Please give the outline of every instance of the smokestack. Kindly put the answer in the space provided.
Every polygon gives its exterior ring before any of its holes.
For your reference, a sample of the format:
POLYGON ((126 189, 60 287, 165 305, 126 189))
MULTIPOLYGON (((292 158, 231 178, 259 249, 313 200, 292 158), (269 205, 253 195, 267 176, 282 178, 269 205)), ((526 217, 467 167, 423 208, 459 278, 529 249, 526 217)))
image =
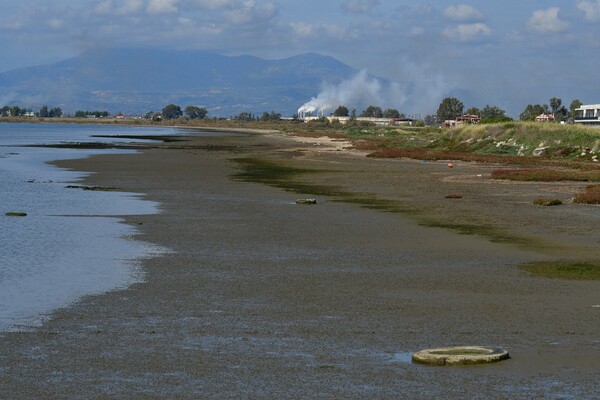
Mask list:
POLYGON ((404 102, 404 96, 399 93, 396 86, 393 85, 388 88, 383 89, 379 80, 369 76, 366 70, 362 70, 351 78, 342 82, 338 85, 331 85, 325 84, 319 94, 299 108, 298 113, 299 118, 304 119, 308 116, 316 112, 322 116, 334 111, 339 105, 352 106, 360 106, 373 105, 393 107, 400 107, 404 102))

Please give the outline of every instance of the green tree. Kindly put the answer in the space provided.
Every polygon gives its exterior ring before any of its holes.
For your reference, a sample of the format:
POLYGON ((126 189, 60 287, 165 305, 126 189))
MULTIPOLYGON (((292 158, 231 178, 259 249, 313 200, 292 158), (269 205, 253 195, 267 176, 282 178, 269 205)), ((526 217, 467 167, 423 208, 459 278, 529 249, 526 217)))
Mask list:
POLYGON ((448 120, 455 120, 458 116, 463 115, 464 105, 461 101, 456 98, 452 97, 448 97, 443 99, 438 108, 436 115, 438 122, 442 122, 448 120))
POLYGON ((63 116, 63 113, 61 108, 59 107, 55 107, 51 109, 48 114, 48 117, 55 118, 59 118, 63 116))
POLYGON ((49 116, 49 111, 48 106, 45 105, 41 107, 39 111, 39 115, 40 117, 45 118, 49 116))
POLYGON ((548 106, 538 104, 532 105, 530 103, 520 115, 520 120, 523 121, 534 121, 536 117, 542 114, 549 112, 548 107, 548 106))
POLYGON ((348 108, 342 105, 341 105, 333 112, 333 116, 338 117, 347 117, 349 116, 349 112, 348 108))
POLYGON ((481 115, 481 111, 479 108, 475 107, 472 107, 466 110, 466 114, 470 115, 474 115, 479 116, 481 115))
POLYGON ((555 116, 556 121, 561 121, 567 119, 569 113, 565 106, 562 105, 562 100, 559 98, 552 97, 549 101, 550 106, 552 114, 555 116))
POLYGON ((263 112, 263 113, 260 118, 260 120, 264 122, 273 121, 277 121, 281 119, 281 114, 271 111, 270 113, 268 112, 263 112))
POLYGON ((361 113, 361 117, 382 118, 383 116, 383 112, 381 108, 381 107, 370 105, 361 113))
POLYGON ((11 109, 11 115, 14 116, 21 116, 25 114, 26 110, 17 106, 12 106, 11 109))
POLYGON ((425 126, 431 126, 436 125, 438 124, 437 117, 436 115, 426 115, 423 121, 425 126))
POLYGON ((174 104, 169 104, 162 109, 162 115, 164 119, 169 120, 176 119, 182 116, 184 114, 183 113, 180 107, 174 104))
POLYGON ((549 100, 549 104, 551 108, 551 112, 554 113, 556 113, 560 108, 562 104, 562 100, 560 98, 556 98, 554 97, 549 100))
POLYGON ((194 106, 187 106, 184 111, 188 118, 192 119, 203 119, 207 116, 207 112, 206 108, 202 107, 194 106))
POLYGON ((273 121, 277 121, 281 119, 281 114, 274 111, 269 112, 263 112, 263 113, 260 118, 260 120, 264 122, 273 121))
POLYGON ((486 105, 481 111, 480 117, 483 119, 487 119, 500 118, 505 117, 506 111, 500 108, 501 107, 486 105))
POLYGON ((240 113, 234 117, 235 120, 244 121, 250 121, 254 120, 254 116, 249 112, 242 112, 240 113))
POLYGON ((569 119, 572 123, 576 117, 576 109, 581 107, 583 103, 578 99, 576 99, 571 102, 569 110, 569 119))
POLYGON ((356 120, 357 116, 357 111, 354 107, 351 112, 350 117, 351 120, 356 120))
POLYGON ((383 112, 383 117, 386 118, 403 118, 403 116, 397 109, 389 108, 383 112))

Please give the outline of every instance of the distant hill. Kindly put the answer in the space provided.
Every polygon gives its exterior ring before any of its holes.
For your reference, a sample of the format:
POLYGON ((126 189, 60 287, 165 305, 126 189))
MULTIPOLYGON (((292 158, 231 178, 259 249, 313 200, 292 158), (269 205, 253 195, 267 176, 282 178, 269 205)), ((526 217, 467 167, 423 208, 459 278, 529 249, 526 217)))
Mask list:
POLYGON ((31 67, 0 73, 0 105, 15 105, 27 108, 38 108, 43 105, 59 107, 68 112, 79 110, 103 110, 133 114, 159 110, 169 103, 175 103, 183 108, 188 105, 206 106, 211 116, 230 116, 244 111, 256 113, 275 110, 286 115, 292 115, 305 102, 318 93, 323 82, 338 83, 358 72, 333 58, 315 54, 305 54, 279 60, 267 60, 250 56, 225 56, 209 52, 138 49, 113 49, 86 52, 77 57, 50 65, 31 67))

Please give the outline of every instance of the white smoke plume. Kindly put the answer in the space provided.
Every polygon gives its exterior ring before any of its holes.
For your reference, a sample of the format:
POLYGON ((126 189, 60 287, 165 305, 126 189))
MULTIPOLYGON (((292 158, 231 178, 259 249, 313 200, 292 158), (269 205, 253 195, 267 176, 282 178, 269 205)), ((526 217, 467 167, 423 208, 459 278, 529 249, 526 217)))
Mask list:
POLYGON ((325 84, 320 93, 298 109, 298 116, 301 118, 314 114, 323 115, 327 115, 335 110, 338 106, 343 105, 349 107, 363 106, 368 104, 388 108, 396 108, 402 105, 405 101, 405 97, 401 88, 396 82, 384 87, 378 79, 369 76, 366 70, 362 70, 353 77, 342 82, 338 85, 325 84))

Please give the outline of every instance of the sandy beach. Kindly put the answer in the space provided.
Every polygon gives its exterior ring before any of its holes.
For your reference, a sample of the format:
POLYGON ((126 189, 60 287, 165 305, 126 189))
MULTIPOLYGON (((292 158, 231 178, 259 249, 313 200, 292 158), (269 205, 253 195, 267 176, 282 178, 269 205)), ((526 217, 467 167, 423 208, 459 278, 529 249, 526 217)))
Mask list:
POLYGON ((299 138, 272 132, 228 137, 189 137, 186 141, 147 145, 138 154, 110 155, 56 162, 61 167, 94 172, 84 183, 136 192, 160 203, 160 214, 124 217, 123 222, 137 226, 137 239, 169 249, 167 253, 142 261, 146 281, 121 290, 86 298, 56 313, 38 330, 0 335, 0 398, 180 398, 211 399, 336 398, 351 399, 382 398, 510 399, 517 398, 599 398, 597 380, 600 369, 600 282, 535 278, 517 267, 525 262, 544 260, 598 258, 600 207, 572 205, 568 200, 584 183, 513 183, 493 181, 488 177, 495 166, 458 162, 450 169, 445 162, 371 159, 348 149, 348 142, 299 138), (424 348, 474 344, 508 349, 512 359, 494 365, 463 367, 430 367, 410 363, 410 354, 424 348), (344 196, 305 194, 237 178, 244 159, 266 160, 316 171, 295 177, 306 184, 337 188, 344 196), (534 207, 530 201, 541 194, 565 199, 562 207, 534 207), (317 197, 317 205, 300 206, 296 198, 317 197), (461 193, 461 199, 446 199, 448 193, 461 193))

